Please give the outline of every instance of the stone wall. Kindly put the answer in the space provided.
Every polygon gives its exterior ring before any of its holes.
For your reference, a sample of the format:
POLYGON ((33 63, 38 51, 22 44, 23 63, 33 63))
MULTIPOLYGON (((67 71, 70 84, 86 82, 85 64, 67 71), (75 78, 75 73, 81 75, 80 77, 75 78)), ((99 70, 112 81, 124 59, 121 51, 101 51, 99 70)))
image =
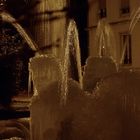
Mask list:
POLYGON ((31 14, 33 14, 32 18, 30 22, 31 27, 30 28, 33 37, 39 48, 41 53, 43 52, 43 53, 45 52, 53 54, 59 57, 60 55, 61 57, 61 52, 63 51, 64 41, 66 25, 66 13, 65 8, 67 4, 66 0, 40 0, 33 9, 31 14))

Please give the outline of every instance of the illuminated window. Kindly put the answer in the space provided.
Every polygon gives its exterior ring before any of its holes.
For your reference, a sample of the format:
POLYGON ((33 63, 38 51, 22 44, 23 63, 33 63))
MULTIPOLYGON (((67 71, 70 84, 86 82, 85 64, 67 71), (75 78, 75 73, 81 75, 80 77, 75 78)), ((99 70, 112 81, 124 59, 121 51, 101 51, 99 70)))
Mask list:
POLYGON ((120 7, 120 11, 121 15, 126 14, 127 14, 131 11, 130 10, 129 0, 121 0, 121 1, 120 5, 121 3, 120 7))
POLYGON ((99 0, 99 17, 102 18, 106 17, 106 0, 99 0))
POLYGON ((120 35, 121 39, 121 53, 123 56, 123 64, 132 64, 132 60, 131 45, 131 35, 127 33, 121 33, 121 37, 120 35))

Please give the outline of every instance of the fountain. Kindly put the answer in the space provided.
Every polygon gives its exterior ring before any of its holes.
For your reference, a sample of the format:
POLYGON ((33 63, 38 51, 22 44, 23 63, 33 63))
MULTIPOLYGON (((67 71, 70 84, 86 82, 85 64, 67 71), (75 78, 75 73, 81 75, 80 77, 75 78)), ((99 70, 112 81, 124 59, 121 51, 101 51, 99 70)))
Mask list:
MULTIPOLYGON (((78 110, 82 103, 80 105, 76 105, 77 101, 83 102, 81 86, 82 78, 81 69, 80 52, 78 39, 78 35, 75 22, 71 19, 68 28, 66 41, 66 45, 64 53, 64 59, 59 59, 54 56, 50 55, 39 55, 34 57, 30 59, 29 67, 30 75, 30 82, 33 81, 33 87, 34 95, 33 95, 30 109, 31 111, 31 139, 35 140, 54 139, 61 139, 68 137, 64 133, 66 126, 67 128, 67 123, 72 123, 69 119, 71 115, 76 115, 76 110, 78 110), (74 61, 73 72, 70 68, 74 61)), ((31 84, 28 86, 31 87, 31 84)))
MULTIPOLYGON (((123 139, 132 140, 134 139, 137 140, 140 138, 139 132, 140 128, 138 124, 140 123, 139 111, 139 105, 140 107, 139 100, 140 100, 139 89, 140 76, 139 72, 138 72, 131 70, 129 71, 125 70, 127 71, 122 71, 108 75, 102 78, 95 87, 91 90, 93 94, 92 95, 88 97, 93 99, 90 104, 88 108, 87 115, 85 121, 83 117, 83 119, 86 124, 88 124, 88 127, 84 129, 78 130, 84 135, 80 136, 79 134, 79 138, 81 137, 86 140, 89 139, 115 140, 125 140, 123 139), (90 123, 93 122, 95 123, 90 123)), ((139 8, 138 10, 134 15, 134 20, 133 18, 130 24, 129 33, 132 33, 133 30, 135 25, 138 20, 138 15, 139 8)), ((80 127, 78 128, 83 128, 84 124, 81 123, 80 118, 77 118, 78 123, 79 121, 80 127)), ((92 75, 91 74, 93 73, 89 73, 88 77, 87 75, 87 80, 91 80, 92 75)), ((89 60, 87 60, 89 66, 93 65, 92 60, 90 61, 91 57, 89 60)), ((124 58, 124 54, 126 47, 126 43, 124 46, 123 54, 121 60, 124 58)), ((91 72, 94 70, 89 68, 85 68, 91 72)), ((100 51, 100 54, 107 54, 103 52, 105 51, 100 51)), ((81 116, 82 112, 77 116, 81 116)), ((91 87, 94 85, 90 85, 91 87)), ((101 66, 100 69, 102 69, 101 66)), ((98 73, 101 74, 101 72, 98 73)), ((84 76, 83 79, 85 78, 84 76)))
POLYGON ((6 22, 12 24, 13 27, 14 25, 14 27, 17 31, 25 40, 29 46, 32 50, 36 51, 38 47, 37 46, 35 43, 29 36, 23 28, 16 20, 16 19, 9 14, 5 9, 6 9, 6 0, 0 0, 0 17, 2 22, 6 22))
POLYGON ((28 67, 27 69, 28 58, 32 56, 37 49, 38 48, 34 41, 33 41, 22 27, 16 20, 16 19, 11 16, 5 9, 5 0, 1 0, 0 3, 0 27, 1 25, 0 36, 1 39, 0 44, 0 71, 0 78, 1 76, 0 83, 0 88, 1 92, 0 99, 1 97, 0 105, 4 108, 10 107, 9 106, 11 102, 12 97, 18 94, 25 96, 27 92, 27 87, 28 81, 27 76, 28 78, 28 67), (23 79, 23 75, 25 76, 23 79))
POLYGON ((87 91, 92 93, 93 89, 95 88, 99 81, 106 77, 110 75, 112 75, 112 74, 117 72, 117 69, 115 64, 112 60, 112 59, 106 57, 102 58, 98 57, 89 57, 87 60, 85 67, 84 73, 83 76, 83 87, 84 91, 87 91))
MULTIPOLYGON (((60 107, 61 85, 62 74, 61 69, 61 62, 56 57, 49 55, 39 55, 30 59, 29 67, 30 75, 30 79, 29 83, 33 82, 33 95, 30 108, 31 114, 31 139, 36 140, 43 140, 44 136, 43 136, 45 132, 43 131, 50 131, 50 133, 53 133, 54 130, 52 129, 55 129, 55 123, 59 114, 61 114, 60 107), (52 89, 52 85, 54 82, 55 86, 54 85, 52 89), (58 82, 57 86, 55 83, 57 83, 58 82)), ((48 138, 49 136, 51 134, 48 134, 48 138)))
MULTIPOLYGON (((50 133, 54 131, 55 133, 55 123, 59 117, 61 110, 60 112, 61 107, 60 102, 61 90, 62 72, 61 68, 62 68, 60 60, 55 57, 56 56, 48 55, 38 55, 30 59, 29 68, 30 75, 29 80, 30 78, 29 83, 33 82, 33 95, 30 108, 31 114, 31 139, 36 140, 43 140, 45 136, 44 137, 44 133, 50 133), (43 132, 45 131, 51 131, 49 132, 43 132)), ((31 89, 31 83, 28 88, 31 89)), ((50 134, 46 134, 48 136, 48 140, 50 134)))
MULTIPOLYGON (((14 115, 17 113, 18 114, 15 109, 10 103, 11 103, 11 99, 13 97, 13 93, 10 95, 10 99, 8 99, 9 98, 9 94, 11 94, 12 91, 15 90, 12 86, 14 83, 11 82, 13 79, 12 80, 10 79, 14 75, 14 80, 20 75, 17 76, 19 73, 14 73, 14 74, 11 72, 11 69, 13 68, 15 70, 14 72, 20 71, 20 69, 22 67, 23 63, 20 61, 20 56, 19 56, 19 53, 21 50, 24 51, 27 50, 28 48, 26 48, 28 46, 24 44, 24 45, 22 44, 25 41, 28 44, 29 47, 29 50, 31 50, 32 52, 37 50, 37 46, 34 42, 28 35, 25 30, 21 26, 19 23, 17 23, 16 19, 14 18, 7 12, 2 10, 6 10, 4 9, 5 7, 4 3, 3 2, 5 2, 5 0, 2 0, 0 1, 0 20, 1 20, 1 27, 4 25, 5 25, 3 30, 3 28, 1 28, 1 33, 0 33, 0 36, 2 33, 1 40, 0 57, 1 57, 1 61, 0 62, 1 66, 0 66, 0 71, 1 71, 1 97, 0 97, 0 100, 3 100, 4 103, 4 106, 3 103, 1 103, 1 108, 0 108, 2 112, 1 113, 2 116, 7 117, 9 119, 10 118, 10 116, 8 116, 7 110, 10 115, 14 112, 16 112, 14 115), (16 66, 9 69, 9 65, 6 65, 8 61, 8 64, 11 63, 10 65, 16 66), (15 30, 13 30, 10 28, 11 30, 5 30, 7 28, 9 29, 9 27, 14 27, 15 30), (17 36, 12 36, 15 32, 19 34, 17 36), (13 57, 17 60, 15 62, 13 62, 13 57), (9 86, 13 88, 10 91, 8 86, 9 86), (23 42, 20 40, 22 36, 23 42), (17 67, 17 65, 20 65, 21 67, 17 67), (16 40, 16 46, 14 41, 16 40), (8 99, 8 103, 7 103, 7 99, 8 99), (12 30, 13 32, 10 32, 12 30), (8 44, 7 46, 5 44, 8 44), (25 48, 22 48, 24 46, 25 48), (7 37, 9 37, 8 39, 7 37), (11 58, 12 58, 12 61, 11 58), (4 44, 3 43, 4 42, 4 44)), ((5 121, 0 121, 0 139, 26 139, 26 140, 29 140, 29 129, 25 128, 25 126, 18 122, 14 121, 14 120, 5 120, 5 121)), ((29 54, 26 54, 26 60, 27 60, 29 54)), ((26 92, 24 91, 23 95, 25 93, 26 94, 26 92)), ((14 96, 16 91, 14 91, 14 96)), ((24 64, 24 67, 26 64, 24 64)), ((24 57, 24 56, 21 56, 24 57)), ((26 77, 23 77, 26 78, 26 77)))
POLYGON ((26 67, 28 62, 27 62, 29 57, 32 56, 34 52, 37 48, 36 44, 34 43, 25 31, 16 21, 11 15, 6 12, 0 11, 1 23, 1 28, 0 35, 1 39, 0 44, 1 42, 0 55, 0 59, 1 57, 0 64, 0 73, 1 71, 0 78, 1 76, 0 82, 1 86, 0 87, 1 93, 0 97, 1 97, 0 105, 4 107, 4 108, 9 106, 11 102, 12 97, 18 94, 22 93, 26 95, 27 87, 26 83, 28 84, 28 78, 26 82, 26 79, 28 76, 28 68, 26 67), (23 81, 23 75, 25 76, 23 81), (25 41, 27 42, 25 45, 25 41), (26 55, 25 57, 25 53, 26 51, 26 55), (23 83, 24 80, 25 83, 23 83))
POLYGON ((80 48, 79 43, 78 32, 76 24, 74 20, 70 20, 68 26, 67 30, 66 43, 65 54, 64 59, 67 61, 63 63, 68 63, 66 64, 69 70, 70 76, 73 79, 79 82, 82 88, 82 77, 81 62, 80 48))
MULTIPOLYGON (((62 81, 62 85, 63 85, 61 90, 63 90, 60 92, 65 94, 67 91, 67 78, 71 78, 79 82, 82 88, 82 77, 81 64, 81 60, 79 44, 78 33, 76 25, 74 21, 72 20, 70 20, 67 30, 67 33, 65 41, 66 41, 66 46, 64 50, 64 55, 59 59, 61 59, 61 63, 62 67, 61 69, 63 72, 62 81)), ((35 72, 35 68, 33 68, 34 67, 36 67, 39 62, 40 61, 37 56, 36 58, 33 58, 30 63, 31 63, 33 70, 34 75, 36 75, 35 72), (37 64, 35 64, 36 62, 37 64)), ((39 73, 43 73, 41 72, 43 69, 45 73, 47 68, 45 68, 41 67, 43 68, 39 70, 37 74, 39 73)), ((46 61, 47 64, 47 55, 45 60, 45 56, 44 58, 44 62, 46 61)), ((62 95, 62 99, 64 96, 64 99, 66 95, 62 95)), ((44 63, 43 62, 44 66, 47 65, 44 63)), ((50 82, 52 81, 47 80, 50 82)), ((37 83, 33 84, 36 85, 37 83)), ((43 57, 43 55, 40 56, 43 57)), ((49 65, 47 66, 50 67, 49 65)), ((35 81, 37 80, 32 80, 35 81)), ((47 78, 46 76, 45 78, 47 78)), ((40 83, 39 81, 38 83, 40 83)), ((48 63, 49 64, 49 61, 48 63)), ((46 74, 47 76, 47 73, 46 74)))
POLYGON ((60 102, 61 94, 57 91, 61 91, 60 90, 59 82, 57 81, 50 83, 41 93, 40 91, 40 96, 37 97, 33 99, 31 107, 31 135, 32 135, 31 139, 36 140, 40 139, 41 140, 47 139, 50 140, 62 139, 67 138, 66 133, 70 131, 66 130, 69 129, 67 125, 69 123, 71 123, 71 119, 73 119, 73 117, 77 115, 76 109, 77 110, 81 107, 83 98, 81 98, 82 94, 82 91, 78 83, 72 80, 68 80, 68 88, 67 101, 65 104, 65 105, 60 102), (81 104, 77 104, 77 100, 79 103, 81 104))
POLYGON ((34 41, 33 41, 22 27, 16 20, 16 19, 13 18, 9 13, 5 12, 1 11, 3 12, 0 12, 0 16, 2 21, 7 22, 11 24, 16 28, 19 33, 25 40, 28 44, 31 49, 35 51, 36 51, 38 47, 37 46, 34 41))
POLYGON ((116 43, 113 31, 112 32, 111 26, 110 26, 105 18, 101 19, 100 19, 97 26, 95 40, 95 56, 100 57, 110 57, 115 63, 117 62, 116 55, 116 43))
POLYGON ((62 87, 63 85, 62 90, 64 90, 60 93, 64 94, 63 93, 66 95, 62 95, 64 102, 66 102, 67 90, 67 82, 69 78, 73 78, 71 79, 78 81, 80 84, 82 89, 82 77, 81 62, 80 49, 79 44, 78 33, 75 21, 74 20, 70 20, 68 25, 66 39, 66 45, 64 53, 64 57, 62 58, 63 71, 62 69, 64 76, 62 78, 62 87))
POLYGON ((101 79, 114 73, 117 72, 117 68, 116 51, 115 41, 112 29, 111 28, 107 22, 106 19, 101 19, 98 24, 96 32, 95 44, 96 44, 94 49, 95 51, 94 57, 91 57, 91 56, 88 58, 86 63, 84 72, 83 77, 83 88, 85 91, 92 92, 96 85, 101 79))
POLYGON ((40 55, 30 59, 29 67, 30 75, 30 82, 33 81, 33 87, 34 93, 31 104, 31 140, 45 140, 43 139, 51 140, 89 140, 93 139, 98 140, 134 140, 132 139, 138 140, 140 136, 138 132, 140 128, 139 125, 139 102, 140 98, 139 93, 139 89, 140 75, 135 72, 117 72, 116 63, 115 65, 116 59, 113 50, 109 48, 111 39, 107 39, 109 33, 108 29, 103 26, 106 23, 103 23, 101 33, 97 32, 97 36, 100 37, 97 57, 89 57, 85 69, 83 87, 87 94, 86 95, 82 89, 82 76, 81 72, 79 44, 75 45, 78 41, 77 36, 77 32, 74 21, 70 21, 68 28, 64 57, 63 61, 53 56, 45 55, 40 55), (71 68, 73 60, 76 67, 76 74, 78 78, 75 79, 75 72, 73 76, 71 68), (91 85, 87 85, 88 81, 91 85), (90 81, 93 77, 94 80, 90 81), (81 78, 81 80, 77 80, 81 78))
POLYGON ((41 140, 45 139, 54 140, 58 139, 59 140, 64 139, 73 140, 77 139, 88 140, 94 139, 98 140, 102 139, 103 140, 122 140, 126 139, 133 140, 133 139, 138 140, 140 136, 139 135, 139 107, 139 102, 140 98, 139 93, 139 89, 140 75, 137 73, 129 72, 127 73, 121 72, 105 78, 101 81, 93 92, 94 94, 87 95, 82 93, 84 92, 80 89, 80 85, 76 81, 70 80, 68 82, 68 89, 67 100, 65 106, 62 106, 60 103, 59 85, 58 81, 50 83, 42 93, 36 100, 34 108, 34 112, 31 117, 31 121, 35 121, 32 127, 33 131, 33 140, 41 140))
MULTIPOLYGON (((114 73, 107 75, 100 80, 97 79, 99 82, 91 90, 92 95, 88 96, 91 100, 89 101, 89 105, 87 111, 78 113, 79 114, 76 119, 73 122, 74 125, 76 120, 79 125, 78 129, 75 126, 75 130, 71 131, 72 133, 71 135, 77 134, 77 139, 88 140, 92 139, 99 140, 125 140, 123 139, 132 140, 138 140, 140 137, 139 132, 140 128, 139 123, 140 125, 140 117, 139 113, 140 103, 139 105, 140 98, 139 91, 140 73, 135 70, 135 71, 131 70, 129 71, 125 70, 127 71, 122 71, 115 73, 114 73)), ((99 69, 95 70, 90 68, 92 64, 93 58, 86 61, 90 67, 86 66, 85 70, 86 71, 84 72, 89 74, 86 78, 86 79, 90 81, 91 85, 90 85, 92 88, 93 84, 93 80, 91 83, 92 75, 92 71, 99 71, 99 69)), ((130 24, 129 33, 132 33, 137 22, 139 17, 139 13, 140 9, 138 9, 134 15, 132 20, 130 24)), ((105 48, 99 48, 100 52, 98 56, 106 55, 105 51, 103 49, 105 48)), ((124 47, 126 50, 126 45, 125 43, 124 47)), ((102 70, 102 67, 100 67, 100 70, 102 70)), ((101 73, 103 72, 99 72, 99 76, 101 73)), ((124 59, 124 56, 122 56, 121 61, 123 57, 124 59)), ((124 49, 123 53, 123 55, 125 51, 124 49)), ((98 72, 96 75, 98 76, 98 72)), ((106 61, 104 64, 105 65, 106 61)))
MULTIPOLYGON (((140 107, 139 100, 140 100, 139 89, 140 76, 139 72, 133 71, 134 70, 129 71, 125 70, 127 71, 121 71, 117 73, 112 73, 111 75, 107 75, 100 80, 96 79, 99 81, 97 85, 91 91, 93 94, 88 98, 92 98, 91 103, 88 107, 87 113, 85 117, 85 119, 81 117, 81 121, 79 117, 79 116, 83 116, 82 113, 78 115, 77 119, 77 123, 79 123, 79 129, 80 132, 79 136, 77 139, 81 137, 85 140, 91 139, 102 140, 125 140, 123 139, 132 140, 134 139, 137 140, 140 138, 139 132, 140 128, 139 126, 140 122, 139 107, 140 107), (82 129, 80 129, 84 127, 84 123, 85 123, 89 126, 82 129), (84 121, 83 125, 81 122, 82 118, 84 121)), ((132 20, 130 24, 129 33, 133 33, 134 27, 137 22, 139 17, 139 13, 140 9, 138 9, 134 15, 132 20)), ((92 76, 94 76, 92 74, 93 68, 91 71, 90 67, 86 66, 85 71, 86 73, 88 70, 88 75, 86 79, 90 81, 92 76)), ((100 47, 99 52, 100 52, 98 56, 104 57, 103 56, 107 54, 106 53, 104 49, 100 47)), ((89 58, 87 62, 89 66, 94 65, 92 64, 93 58, 89 58)), ((126 49, 126 43, 124 46, 123 54, 121 60, 124 58, 124 53, 126 49)), ((103 37, 102 41, 108 41, 103 37)), ((93 80, 91 84, 91 88, 93 85, 93 80)), ((95 70, 95 74, 99 69, 95 70)), ((103 73, 99 72, 99 75, 103 73)), ((103 36, 103 32, 101 35, 103 36)), ((100 67, 101 71, 102 67, 100 67)), ((98 75, 98 73, 94 75, 98 75)), ((105 65, 106 61, 104 64, 105 65)))

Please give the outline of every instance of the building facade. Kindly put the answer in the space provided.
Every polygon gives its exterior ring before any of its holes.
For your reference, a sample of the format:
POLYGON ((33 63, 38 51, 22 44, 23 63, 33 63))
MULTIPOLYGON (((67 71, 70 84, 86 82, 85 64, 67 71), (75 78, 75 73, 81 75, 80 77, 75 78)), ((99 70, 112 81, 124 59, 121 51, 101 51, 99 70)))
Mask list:
MULTIPOLYGON (((139 52, 140 54, 140 38, 139 40, 140 32, 140 25, 139 20, 136 24, 133 29, 131 33, 130 32, 130 23, 134 16, 134 13, 139 10, 138 9, 140 5, 140 1, 138 0, 113 0, 115 1, 109 0, 89 0, 89 13, 88 17, 89 35, 89 52, 90 56, 95 56, 95 40, 97 24, 101 18, 106 18, 112 29, 114 33, 116 46, 116 51, 117 59, 116 57, 118 63, 122 63, 123 66, 127 67, 140 68, 140 60, 139 62, 140 57, 139 52), (124 47, 126 44, 126 48, 124 52, 124 47)), ((138 19, 139 14, 136 15, 138 15, 135 19, 134 21, 138 19)))

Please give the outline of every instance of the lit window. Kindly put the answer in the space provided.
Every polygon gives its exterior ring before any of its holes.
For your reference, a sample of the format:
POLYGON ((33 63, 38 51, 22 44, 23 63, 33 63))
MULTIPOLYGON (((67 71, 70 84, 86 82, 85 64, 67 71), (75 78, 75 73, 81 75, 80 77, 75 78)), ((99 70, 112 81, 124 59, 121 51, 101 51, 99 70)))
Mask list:
POLYGON ((122 62, 123 60, 123 64, 132 64, 132 60, 131 47, 131 35, 127 33, 121 33, 121 53, 123 58, 122 62))
POLYGON ((99 0, 99 17, 102 18, 106 17, 106 0, 99 0))
POLYGON ((127 14, 131 11, 130 10, 129 0, 121 0, 120 12, 122 14, 120 15, 127 14))

